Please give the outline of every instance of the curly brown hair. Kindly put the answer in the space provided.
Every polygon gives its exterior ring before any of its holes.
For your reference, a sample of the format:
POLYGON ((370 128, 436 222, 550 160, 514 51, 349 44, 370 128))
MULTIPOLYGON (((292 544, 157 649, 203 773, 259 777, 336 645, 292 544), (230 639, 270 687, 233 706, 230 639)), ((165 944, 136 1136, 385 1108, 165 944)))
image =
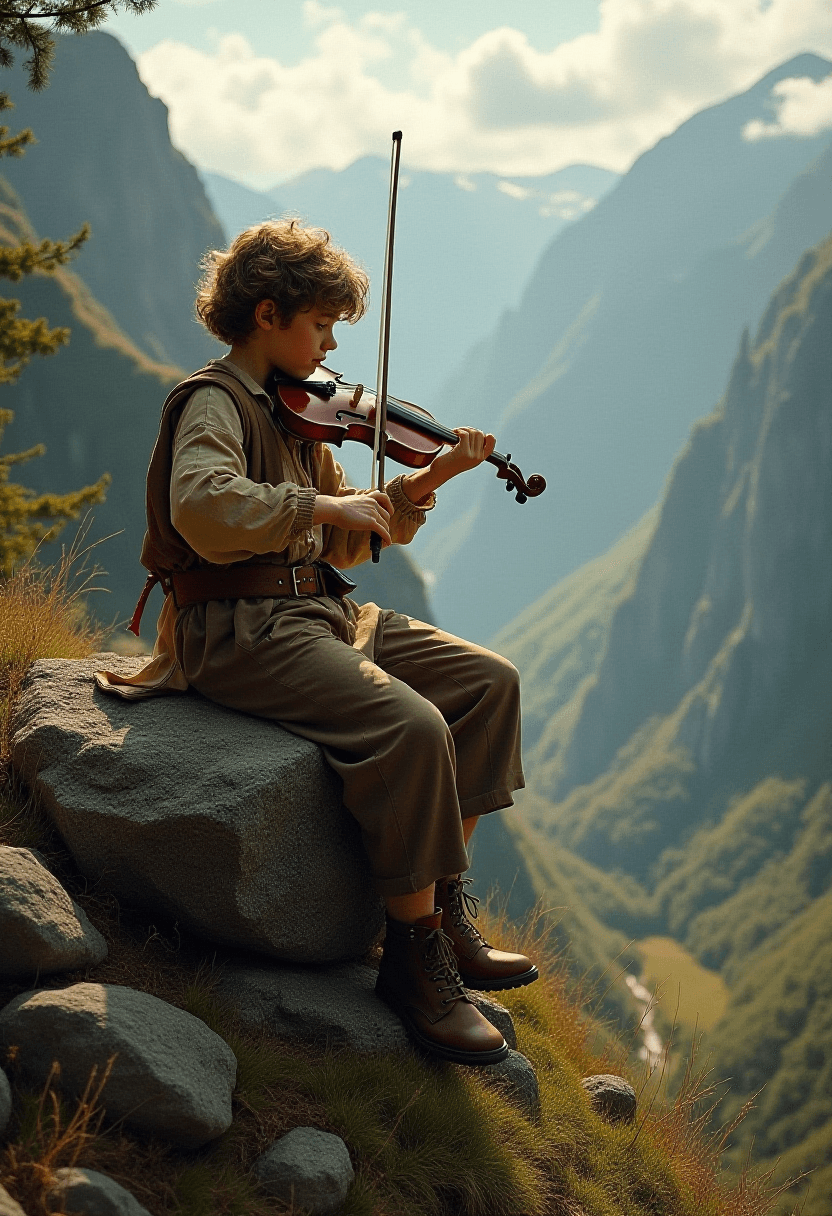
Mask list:
POLYGON ((274 301, 284 326, 290 324, 296 313, 316 307, 352 324, 363 317, 368 305, 369 281, 365 273, 344 250, 333 244, 329 233, 323 229, 303 226, 297 219, 269 220, 245 230, 236 237, 226 251, 210 251, 202 260, 203 275, 198 286, 195 308, 198 317, 211 333, 229 345, 245 340, 254 330, 254 309, 265 298, 274 301))

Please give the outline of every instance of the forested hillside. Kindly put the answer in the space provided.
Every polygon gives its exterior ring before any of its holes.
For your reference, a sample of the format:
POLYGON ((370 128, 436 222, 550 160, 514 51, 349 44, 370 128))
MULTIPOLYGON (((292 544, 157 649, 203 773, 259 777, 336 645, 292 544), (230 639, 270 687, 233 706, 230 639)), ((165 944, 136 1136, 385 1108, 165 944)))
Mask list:
POLYGON ((418 546, 425 567, 437 573, 436 608, 443 624, 486 640, 555 582, 605 550, 660 498, 664 477, 696 418, 706 413, 723 390, 743 327, 757 325, 771 293, 807 245, 823 238, 830 224, 829 162, 810 168, 829 144, 829 135, 749 141, 743 134, 749 123, 771 113, 773 86, 784 77, 825 78, 829 62, 806 54, 781 66, 748 91, 695 116, 641 157, 595 209, 561 233, 544 254, 519 306, 475 349, 448 388, 440 410, 452 422, 477 420, 497 427, 501 451, 511 451, 524 472, 541 472, 549 482, 545 494, 518 511, 485 473, 480 476, 480 500, 472 506, 471 488, 442 496, 446 534, 425 534, 418 546), (492 559, 499 551, 503 578, 474 603, 459 593, 492 559))
POLYGON ((16 106, 10 120, 17 127, 31 126, 38 141, 22 159, 4 162, 3 174, 23 200, 29 220, 38 234, 64 235, 89 222, 92 231, 77 269, 89 289, 138 348, 153 359, 189 370, 224 352, 193 318, 193 296, 200 258, 207 249, 223 243, 223 232, 213 213, 196 170, 170 143, 167 109, 160 100, 149 95, 125 49, 110 35, 94 32, 83 37, 59 36, 49 87, 37 94, 26 87, 26 72, 20 64, 3 71, 3 86, 16 106))
MULTIPOLYGON (((756 1158, 783 1158, 791 1171, 823 1166, 805 1209, 807 1216, 826 1216, 832 1194, 832 1091, 830 1087, 832 971, 826 958, 832 925, 832 481, 832 236, 806 253, 772 298, 753 341, 743 337, 726 393, 713 413, 697 425, 675 465, 647 548, 631 557, 632 578, 610 609, 607 587, 595 598, 596 650, 574 695, 552 718, 529 753, 529 793, 508 829, 537 891, 560 900, 568 877, 579 913, 636 938, 659 932, 683 942, 703 964, 721 972, 731 994, 723 1022, 707 1036, 717 1078, 732 1078, 722 1116, 736 1112, 762 1085, 765 1091, 735 1137, 735 1164, 754 1140, 756 1158)), ((526 629, 507 630, 505 651, 519 662, 534 706, 548 680, 536 678, 537 650, 523 650, 530 628, 544 637, 547 613, 557 612, 558 589, 526 616, 526 629)), ((575 603, 585 619, 593 618, 593 565, 585 572, 589 598, 575 603)))

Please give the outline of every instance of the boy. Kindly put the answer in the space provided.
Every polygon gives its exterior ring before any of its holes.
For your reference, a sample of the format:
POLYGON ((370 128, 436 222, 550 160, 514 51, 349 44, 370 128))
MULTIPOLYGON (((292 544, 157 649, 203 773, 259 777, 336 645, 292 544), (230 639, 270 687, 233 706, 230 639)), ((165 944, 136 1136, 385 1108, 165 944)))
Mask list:
POLYGON ((230 346, 230 353, 190 377, 168 395, 148 474, 148 528, 141 557, 153 580, 161 580, 166 593, 153 658, 138 675, 126 680, 99 672, 99 686, 128 698, 194 688, 223 705, 274 719, 287 729, 319 744, 343 783, 344 803, 358 821, 388 916, 378 983, 378 994, 398 1011, 416 1042, 435 1055, 460 1063, 494 1064, 508 1053, 502 1036, 467 997, 463 987, 498 990, 532 982, 539 973, 527 957, 493 949, 465 914, 476 902, 463 891, 466 849, 478 815, 512 805, 511 793, 523 785, 519 748, 519 689, 516 671, 505 659, 411 618, 345 598, 338 570, 368 560, 370 535, 377 532, 385 545, 408 543, 434 504, 434 491, 452 477, 481 463, 493 449, 495 437, 461 427, 459 445, 440 454, 428 468, 393 478, 381 493, 352 490, 326 445, 295 440, 275 423, 269 391, 275 375, 303 381, 336 347, 334 324, 359 320, 366 308, 368 280, 345 252, 333 246, 327 233, 288 221, 271 221, 241 233, 226 252, 209 254, 197 298, 197 313, 210 332, 230 346))

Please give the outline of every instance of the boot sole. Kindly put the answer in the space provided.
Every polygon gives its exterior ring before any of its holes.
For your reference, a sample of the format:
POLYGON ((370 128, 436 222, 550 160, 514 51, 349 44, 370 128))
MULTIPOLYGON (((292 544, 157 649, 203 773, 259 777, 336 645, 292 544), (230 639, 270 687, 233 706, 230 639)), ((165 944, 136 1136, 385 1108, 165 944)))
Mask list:
POLYGON ((497 1064, 505 1060, 510 1052, 504 1040, 502 1047, 487 1051, 473 1052, 442 1045, 424 1035, 411 1021, 395 999, 390 997, 384 989, 376 987, 376 994, 401 1020, 407 1032, 416 1045, 428 1054, 456 1064, 472 1066, 485 1066, 497 1064))
POLYGON ((539 977, 539 972, 536 966, 525 973, 515 976, 489 980, 466 977, 464 973, 460 972, 460 977, 465 988, 477 991, 500 991, 522 987, 536 981, 539 977))

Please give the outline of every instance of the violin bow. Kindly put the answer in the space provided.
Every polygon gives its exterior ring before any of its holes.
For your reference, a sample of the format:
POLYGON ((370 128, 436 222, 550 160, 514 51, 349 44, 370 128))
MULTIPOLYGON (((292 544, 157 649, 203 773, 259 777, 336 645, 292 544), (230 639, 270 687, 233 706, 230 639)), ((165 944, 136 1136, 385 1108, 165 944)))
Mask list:
MULTIPOLYGON (((392 148, 387 227, 382 292, 377 383, 376 408, 373 454, 373 489, 384 491, 385 481, 384 469, 387 432, 387 398, 391 305, 393 254, 402 131, 395 131, 392 135, 392 148)), ((382 544, 381 535, 373 533, 370 541, 372 561, 378 563, 382 544)))

